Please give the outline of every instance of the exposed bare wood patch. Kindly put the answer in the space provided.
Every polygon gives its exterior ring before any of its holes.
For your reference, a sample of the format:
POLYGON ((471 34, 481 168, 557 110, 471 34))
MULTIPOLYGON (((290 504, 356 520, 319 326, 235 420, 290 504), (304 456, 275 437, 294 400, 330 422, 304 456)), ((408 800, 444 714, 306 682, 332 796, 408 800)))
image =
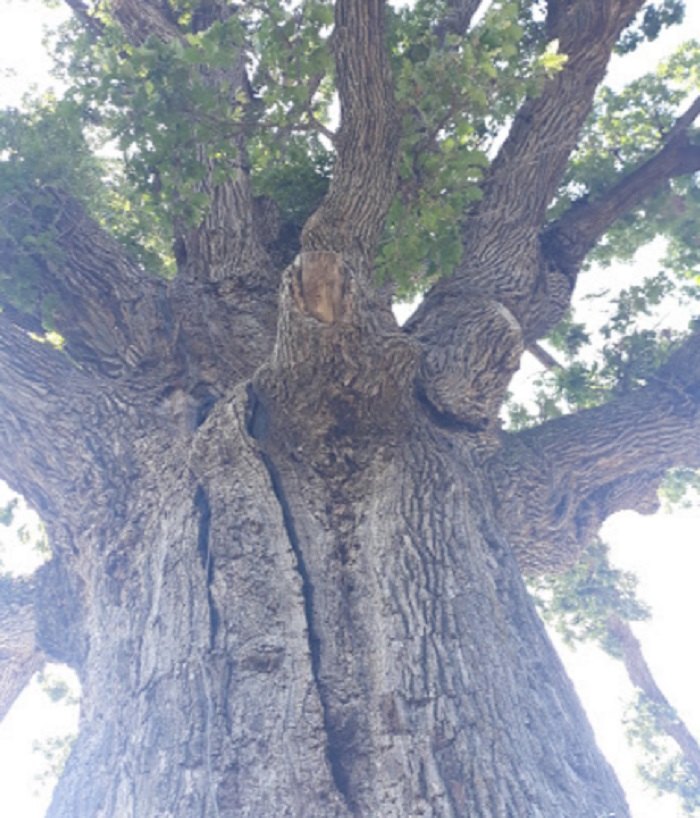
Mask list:
POLYGON ((339 321, 348 313, 347 294, 341 254, 329 251, 306 251, 300 255, 300 265, 295 269, 296 274, 293 285, 294 296, 299 308, 323 323, 331 324, 339 321))

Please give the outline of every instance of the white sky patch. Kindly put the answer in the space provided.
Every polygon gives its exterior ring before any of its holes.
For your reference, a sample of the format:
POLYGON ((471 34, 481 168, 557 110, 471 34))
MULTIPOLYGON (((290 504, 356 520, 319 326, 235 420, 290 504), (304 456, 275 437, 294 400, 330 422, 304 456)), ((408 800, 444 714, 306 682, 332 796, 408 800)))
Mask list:
POLYGON ((55 83, 48 74, 52 68, 52 60, 41 44, 47 29, 53 29, 68 18, 67 8, 63 6, 53 9, 47 7, 37 2, 18 2, 18 0, 5 0, 0 6, 0 107, 19 106, 25 93, 33 89, 45 91, 55 83))

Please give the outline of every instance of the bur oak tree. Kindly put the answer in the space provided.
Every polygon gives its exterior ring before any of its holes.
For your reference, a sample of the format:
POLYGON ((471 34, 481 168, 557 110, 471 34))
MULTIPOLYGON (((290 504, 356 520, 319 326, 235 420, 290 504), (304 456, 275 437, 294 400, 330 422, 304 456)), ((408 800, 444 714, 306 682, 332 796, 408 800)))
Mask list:
POLYGON ((599 89, 614 50, 626 51, 683 15, 681 3, 634 0, 546 0, 481 4, 475 0, 419 0, 409 9, 374 0, 222 2, 218 0, 66 0, 75 15, 55 45, 68 88, 63 96, 2 114, 0 274, 0 475, 38 510, 47 525, 52 557, 33 577, 3 584, 0 714, 48 659, 75 667, 83 688, 80 731, 48 812, 52 818, 228 816, 550 818, 623 818, 629 811, 527 593, 524 578, 570 567, 617 509, 654 510, 659 484, 670 467, 700 467, 700 333, 684 331, 638 329, 633 317, 669 292, 692 300, 698 245, 692 225, 699 211, 698 46, 688 45, 662 69, 617 94, 599 89), (569 313, 575 282, 590 260, 625 256, 658 234, 667 237, 667 273, 621 295, 599 363, 575 359, 586 338, 569 313), (501 419, 511 379, 527 351, 547 359, 546 336, 567 354, 542 414, 506 428, 501 419), (391 304, 420 291, 424 299, 404 326, 397 325, 391 304))

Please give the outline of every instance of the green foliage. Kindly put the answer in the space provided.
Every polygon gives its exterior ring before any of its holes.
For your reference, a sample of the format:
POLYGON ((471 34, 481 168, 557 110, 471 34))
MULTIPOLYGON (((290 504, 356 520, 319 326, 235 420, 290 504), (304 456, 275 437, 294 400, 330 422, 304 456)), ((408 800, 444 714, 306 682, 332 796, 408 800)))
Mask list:
POLYGON ((34 742, 32 748, 34 753, 41 758, 41 769, 34 776, 38 792, 54 785, 62 773, 76 738, 76 734, 66 734, 49 736, 39 741, 34 742))
POLYGON ((15 513, 17 509, 19 501, 18 497, 12 497, 5 505, 0 508, 0 526, 8 527, 12 526, 15 519, 15 513))
POLYGON ((401 151, 399 193, 391 208, 378 261, 379 276, 396 280, 400 295, 409 296, 427 286, 430 281, 453 270, 461 257, 461 221, 466 210, 481 197, 479 183, 488 164, 487 151, 501 128, 527 92, 536 92, 537 78, 550 69, 537 68, 528 51, 520 48, 523 33, 518 2, 495 2, 479 25, 465 38, 448 35, 442 48, 434 27, 445 11, 445 3, 428 0, 418 0, 414 7, 398 10, 391 18, 390 40, 397 97, 402 112, 403 136, 401 151))
POLYGON ((55 314, 61 303, 46 265, 59 269, 63 256, 59 246, 58 221, 61 214, 53 190, 66 190, 83 202, 92 217, 110 230, 132 255, 154 273, 166 274, 169 266, 169 253, 162 226, 150 211, 134 207, 126 193, 123 175, 113 162, 95 157, 89 138, 85 136, 82 107, 73 99, 58 100, 49 97, 29 104, 28 111, 8 110, 0 112, 0 203, 3 208, 3 218, 0 224, 0 249, 7 264, 0 266, 0 295, 6 304, 37 319, 48 334, 55 329, 55 314))
POLYGON ((638 766, 638 771, 642 779, 659 794, 675 794, 680 800, 684 815, 700 817, 700 783, 691 765, 687 762, 675 743, 664 735, 665 725, 679 720, 673 709, 655 702, 639 692, 635 702, 628 709, 625 719, 625 725, 628 741, 642 753, 643 760, 638 766))
POLYGON ((208 200, 202 186, 208 171, 215 182, 233 174, 241 162, 236 139, 242 128, 248 98, 245 89, 230 86, 226 70, 242 47, 244 34, 240 20, 235 16, 223 23, 215 23, 203 31, 164 42, 152 36, 140 47, 127 43, 120 28, 105 17, 105 31, 96 43, 77 35, 71 45, 71 57, 67 67, 74 84, 71 95, 100 127, 100 131, 122 154, 127 179, 139 195, 133 206, 157 208, 173 218, 195 222, 202 218, 208 200))
POLYGON ((30 112, 8 110, 0 112, 0 204, 3 208, 3 218, 0 224, 0 246, 4 259, 11 260, 12 276, 4 266, 0 267, 0 293, 7 304, 40 320, 47 329, 53 326, 53 310, 56 306, 55 294, 47 291, 45 285, 44 257, 52 255, 56 263, 61 263, 56 241, 58 212, 49 188, 78 189, 88 197, 95 191, 96 163, 89 151, 81 132, 74 107, 68 103, 48 98, 30 112))
POLYGON ((659 35, 663 29, 669 26, 681 23, 684 17, 685 7, 683 0, 659 0, 646 6, 638 16, 633 25, 624 32, 617 47, 618 53, 624 54, 633 51, 644 41, 654 41, 659 35))
POLYGON ((610 564, 608 547, 602 540, 597 540, 589 546, 576 564, 567 572, 538 579, 532 586, 536 602, 542 616, 562 637, 567 644, 584 641, 593 641, 613 656, 619 656, 619 649, 608 630, 608 618, 614 615, 626 621, 639 621, 649 618, 649 608, 636 597, 637 578, 632 574, 615 568, 610 564))
POLYGON ((42 671, 38 675, 38 681, 43 691, 53 703, 62 702, 67 705, 75 706, 79 704, 79 695, 71 678, 67 677, 65 673, 60 673, 56 671, 56 666, 49 665, 42 671))
MULTIPOLYGON (((56 734, 46 736, 33 744, 33 752, 40 758, 39 770, 34 778, 38 791, 45 790, 53 786, 62 773, 71 750, 77 736, 77 728, 56 734)), ((38 682, 42 690, 52 703, 68 709, 77 723, 77 709, 80 699, 79 683, 76 676, 64 666, 50 665, 38 675, 38 682)))
POLYGON ((300 229, 319 204, 328 189, 332 165, 332 155, 317 139, 296 137, 289 140, 284 151, 272 141, 265 143, 259 139, 251 150, 251 159, 257 171, 253 179, 254 193, 272 198, 280 208, 284 221, 300 229))
MULTIPOLYGON (((561 193, 552 211, 554 217, 574 200, 584 196, 594 197, 604 191, 613 179, 617 180, 659 150, 665 137, 689 98, 700 92, 700 42, 688 41, 655 71, 635 80, 618 93, 606 88, 601 89, 568 170, 561 193)), ((666 266, 688 277, 697 277, 700 273, 700 251, 696 227, 700 214, 700 191, 697 178, 688 176, 672 180, 668 185, 618 221, 607 233, 604 239, 589 257, 589 261, 607 265, 616 260, 629 261, 638 249, 659 234, 669 240, 669 251, 664 259, 666 266)))
POLYGON ((697 504, 700 493, 700 470, 685 468, 677 468, 669 471, 665 476, 659 490, 660 496, 667 509, 678 508, 690 508, 697 504))
POLYGON ((329 41, 333 17, 333 4, 328 0, 304 0, 290 13, 289 4, 275 0, 266 4, 265 14, 258 20, 250 20, 251 42, 258 57, 252 80, 257 95, 262 101, 261 124, 275 136, 284 136, 291 128, 300 131, 313 130, 315 121, 326 123, 334 89, 333 75, 334 67, 329 41))
POLYGON ((506 408, 509 425, 513 428, 523 428, 560 415, 603 404, 613 394, 621 394, 649 383, 658 368, 685 336, 685 328, 672 329, 663 325, 663 313, 682 302, 689 303, 697 298, 697 290, 669 271, 662 270, 626 288, 622 288, 614 298, 606 291, 589 299, 607 298, 607 321, 594 332, 577 320, 573 311, 552 331, 547 340, 554 350, 560 366, 534 377, 530 405, 510 401, 506 408))

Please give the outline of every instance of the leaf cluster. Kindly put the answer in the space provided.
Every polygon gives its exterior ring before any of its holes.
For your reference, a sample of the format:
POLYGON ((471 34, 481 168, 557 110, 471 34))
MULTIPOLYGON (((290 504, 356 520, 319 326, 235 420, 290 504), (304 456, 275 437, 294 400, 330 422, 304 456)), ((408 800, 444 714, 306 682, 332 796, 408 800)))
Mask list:
POLYGON ((564 573, 542 577, 533 584, 532 589, 541 615, 562 637, 567 644, 584 641, 592 641, 614 656, 619 656, 619 648, 609 631, 608 621, 611 616, 616 616, 626 621, 641 621, 649 618, 650 612, 647 606, 637 598, 637 579, 633 574, 614 568, 610 563, 608 546, 598 538, 585 551, 575 566, 564 573))
POLYGON ((572 311, 548 336, 547 342, 555 352, 560 365, 537 376, 533 381, 533 391, 528 404, 512 400, 506 405, 510 428, 520 429, 579 409, 601 405, 613 395, 623 394, 654 380, 656 371, 687 334, 684 327, 665 327, 664 316, 683 302, 687 307, 697 299, 697 290, 671 271, 661 270, 622 290, 611 301, 608 290, 588 296, 588 301, 606 298, 608 315, 603 325, 594 330, 576 319, 576 313, 572 311))
POLYGON ((659 794, 672 794, 678 797, 684 814, 690 816, 700 816, 700 783, 693 769, 673 742, 665 734, 665 725, 677 722, 678 718, 673 708, 659 703, 639 692, 634 703, 628 709, 625 718, 625 728, 629 743, 641 751, 643 759, 637 768, 642 780, 659 794))
POLYGON ((655 41, 664 28, 681 23, 684 19, 685 5, 683 0, 659 0, 646 6, 640 13, 632 25, 624 32, 616 49, 617 53, 624 54, 632 52, 644 41, 655 41))
POLYGON ((69 95, 87 112, 111 150, 121 155, 127 180, 139 195, 135 205, 163 211, 170 217, 195 222, 202 217, 208 198, 202 186, 209 173, 213 184, 230 176, 241 163, 236 138, 241 132, 249 100, 245 89, 234 85, 227 70, 245 41, 242 23, 234 16, 224 22, 216 22, 203 31, 164 41, 152 36, 143 45, 135 46, 127 42, 121 29, 107 17, 102 35, 96 42, 82 35, 76 37, 70 47, 71 57, 67 67, 74 85, 69 95))
POLYGON ((50 551, 46 530, 36 514, 31 511, 23 500, 17 495, 9 495, 3 492, 7 499, 0 509, 0 578, 14 575, 18 572, 13 569, 13 564, 18 556, 31 550, 37 562, 43 562, 48 558, 50 551))
MULTIPOLYGON (((607 88, 601 89, 571 161, 558 198, 552 211, 553 218, 577 199, 601 195, 608 187, 611 179, 620 179, 658 151, 688 99, 700 92, 700 41, 690 40, 682 46, 654 72, 646 74, 617 92, 607 88)), ((590 255, 588 261, 608 265, 614 261, 629 261, 637 250, 658 235, 665 236, 669 245, 664 264, 689 276, 697 276, 700 271, 700 247, 697 240, 696 222, 700 216, 700 191, 697 178, 692 175, 675 179, 617 221, 590 255)))
POLYGON ((396 281, 400 295, 410 297, 437 277, 450 273, 460 261, 465 212, 481 198, 480 181, 501 131, 525 96, 539 93, 543 79, 563 65, 563 57, 547 53, 532 37, 524 44, 529 22, 518 2, 494 2, 480 22, 465 37, 439 34, 439 22, 446 13, 446 3, 433 0, 419 0, 414 6, 396 11, 391 20, 390 43, 397 98, 402 114, 399 193, 391 207, 378 263, 379 276, 396 281))

